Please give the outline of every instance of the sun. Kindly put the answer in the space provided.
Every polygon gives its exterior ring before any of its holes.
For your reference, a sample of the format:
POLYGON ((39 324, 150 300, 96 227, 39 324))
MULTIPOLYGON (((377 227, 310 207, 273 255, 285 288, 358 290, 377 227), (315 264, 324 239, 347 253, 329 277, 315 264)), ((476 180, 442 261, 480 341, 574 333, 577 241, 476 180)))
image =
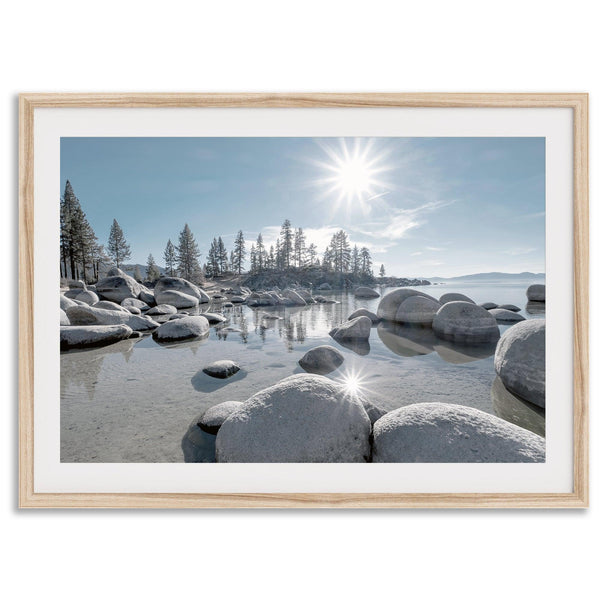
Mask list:
POLYGON ((366 214, 370 209, 370 203, 375 199, 385 195, 391 187, 381 177, 382 173, 391 169, 390 165, 385 163, 386 152, 376 150, 374 140, 362 138, 340 138, 338 146, 330 143, 319 143, 327 156, 327 160, 316 161, 317 165, 323 170, 323 175, 315 182, 324 189, 324 198, 333 199, 334 208, 345 206, 350 209, 358 207, 366 214))

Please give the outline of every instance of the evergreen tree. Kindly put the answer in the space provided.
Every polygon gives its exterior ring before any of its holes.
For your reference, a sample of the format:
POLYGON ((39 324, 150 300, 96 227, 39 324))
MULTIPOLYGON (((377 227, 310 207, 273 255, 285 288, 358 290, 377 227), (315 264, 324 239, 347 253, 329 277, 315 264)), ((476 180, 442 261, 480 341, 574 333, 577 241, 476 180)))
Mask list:
POLYGON ((361 261, 361 275, 372 276, 373 274, 372 265, 372 261, 370 253, 367 247, 363 246, 360 251, 361 261))
POLYGON ((312 267, 312 266, 316 266, 316 263, 318 259, 317 250, 317 246, 313 243, 311 243, 307 250, 307 257, 308 265, 312 267))
POLYGON ((110 231, 107 248, 108 253, 119 269, 124 261, 131 257, 131 251, 129 246, 126 241, 124 234, 116 219, 114 219, 110 231))
POLYGON ((250 264, 251 272, 254 273, 257 271, 257 267, 256 252, 254 244, 251 246, 250 255, 250 264))
POLYGON ((181 277, 194 283, 201 283, 202 279, 202 273, 199 262, 200 253, 193 234, 187 222, 179 236, 179 243, 177 249, 177 266, 178 272, 181 277))
POLYGON ((237 235, 234 244, 234 248, 231 262, 232 264, 232 270, 239 275, 241 274, 244 268, 244 263, 246 255, 245 242, 242 230, 240 230, 237 235))
POLYGON ((228 255, 223 241, 220 235, 218 239, 217 254, 218 252, 219 270, 220 274, 223 275, 227 272, 228 268, 228 255))
POLYGON ((270 248, 268 258, 268 268, 272 270, 276 268, 276 261, 274 249, 273 245, 271 245, 270 248))
POLYGON ((292 230, 290 221, 287 218, 282 225, 280 233, 280 240, 281 268, 288 269, 291 265, 293 258, 293 247, 294 235, 292 230))
POLYGON ((147 261, 146 276, 149 281, 153 282, 160 278, 160 270, 156 264, 152 254, 150 253, 148 256, 147 261))
POLYGON ((331 260, 334 271, 340 273, 346 273, 350 271, 351 257, 351 253, 350 246, 346 232, 344 230, 340 230, 334 234, 330 243, 331 255, 331 260))
POLYGON ((305 266, 306 258, 306 238, 302 228, 295 229, 294 240, 294 261, 296 267, 301 268, 305 266))
POLYGON ((385 268, 383 264, 381 264, 379 272, 379 276, 382 278, 386 277, 385 276, 385 268))
POLYGON ((333 267, 333 252, 330 246, 328 245, 325 250, 323 255, 322 262, 322 266, 323 270, 327 271, 331 271, 333 267))
POLYGON ((163 257, 165 262, 165 269, 167 274, 171 277, 173 277, 175 273, 175 266, 177 258, 176 255, 176 249, 169 238, 166 246, 163 257))
POLYGON ((351 265, 351 269, 354 276, 358 276, 360 269, 360 257, 358 248, 356 244, 355 244, 352 251, 351 265))
POLYGON ((255 256, 256 268, 259 272, 263 271, 266 267, 266 262, 267 257, 263 240, 262 234, 259 232, 257 239, 255 251, 255 256))
POLYGON ((139 265, 136 265, 134 271, 134 278, 138 283, 142 283, 143 279, 143 278, 139 265))
POLYGON ((208 257, 206 273, 211 277, 215 277, 220 275, 220 268, 219 251, 217 239, 214 237, 209 250, 208 257))

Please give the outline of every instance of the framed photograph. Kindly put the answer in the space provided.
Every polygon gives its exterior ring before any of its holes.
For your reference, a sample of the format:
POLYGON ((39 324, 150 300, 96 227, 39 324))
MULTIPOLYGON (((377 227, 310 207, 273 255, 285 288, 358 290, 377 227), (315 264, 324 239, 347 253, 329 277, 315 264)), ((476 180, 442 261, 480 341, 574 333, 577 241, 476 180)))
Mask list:
POLYGON ((588 97, 575 94, 28 94, 20 95, 19 330, 20 507, 265 508, 588 507, 588 97))

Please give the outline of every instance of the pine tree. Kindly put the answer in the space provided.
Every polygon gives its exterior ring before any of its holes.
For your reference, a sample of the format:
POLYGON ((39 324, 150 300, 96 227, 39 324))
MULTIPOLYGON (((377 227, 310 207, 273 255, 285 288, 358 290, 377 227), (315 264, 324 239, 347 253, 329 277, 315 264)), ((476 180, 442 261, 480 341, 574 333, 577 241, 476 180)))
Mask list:
POLYGON ((256 252, 254 244, 251 246, 250 255, 250 268, 252 273, 255 273, 257 270, 257 265, 256 252))
POLYGON ((379 274, 380 278, 384 278, 385 276, 385 268, 383 264, 382 263, 380 267, 379 274))
POLYGON ((280 239, 281 267, 285 269, 289 269, 293 258, 293 241, 294 237, 290 222, 287 218, 282 225, 280 233, 280 239))
POLYGON ((306 238, 301 227, 295 230, 294 239, 294 261, 296 267, 301 268, 305 266, 306 258, 306 238))
POLYGON ((228 271, 228 255, 223 240, 219 235, 218 242, 218 251, 219 271, 222 276, 228 271))
POLYGON ((316 266, 317 256, 317 248, 315 244, 311 243, 307 250, 307 257, 308 265, 312 267, 312 266, 316 266))
POLYGON ((327 271, 331 271, 333 267, 333 252, 330 246, 328 245, 325 250, 323 255, 322 262, 322 266, 323 270, 327 271))
POLYGON ((116 219, 114 219, 110 231, 107 248, 108 253, 115 263, 118 269, 122 265, 124 261, 131 257, 131 252, 130 247, 127 243, 123 232, 116 219))
POLYGON ((147 259, 146 276, 149 281, 153 282, 160 278, 160 270, 156 264, 152 254, 150 253, 147 259))
POLYGON ((358 276, 360 269, 360 257, 358 248, 356 244, 355 244, 352 251, 351 265, 351 269, 354 276, 358 276))
POLYGON ((263 271, 266 267, 266 258, 267 258, 264 244, 262 235, 263 234, 259 233, 257 239, 255 250, 255 256, 256 268, 259 272, 263 271))
POLYGON ((360 251, 361 261, 361 275, 372 276, 373 274, 372 265, 372 261, 370 253, 367 247, 363 246, 360 251))
POLYGON ((268 268, 272 270, 276 268, 276 259, 273 245, 271 245, 270 248, 268 258, 268 268))
POLYGON ((245 242, 242 230, 240 230, 237 235, 234 244, 234 248, 231 263, 232 261, 232 270, 239 275, 241 274, 244 268, 244 263, 246 255, 245 242))
POLYGON ((344 230, 340 230, 334 234, 330 243, 331 255, 331 260, 334 271, 340 273, 346 273, 350 271, 351 257, 351 253, 350 246, 346 232, 344 230))
POLYGON ((173 277, 175 273, 176 255, 176 249, 169 238, 166 246, 163 257, 165 262, 165 268, 166 272, 169 276, 173 277))
POLYGON ((179 243, 177 249, 177 266, 178 272, 181 277, 194 283, 201 283, 202 279, 202 273, 199 262, 200 253, 193 234, 187 222, 179 236, 179 243))

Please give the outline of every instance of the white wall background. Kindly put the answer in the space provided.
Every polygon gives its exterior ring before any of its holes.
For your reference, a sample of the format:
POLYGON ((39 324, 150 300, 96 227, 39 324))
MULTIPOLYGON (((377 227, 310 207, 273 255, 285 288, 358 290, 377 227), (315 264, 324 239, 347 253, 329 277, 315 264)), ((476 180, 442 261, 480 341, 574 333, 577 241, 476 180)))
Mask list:
POLYGON ((598 303, 598 211, 594 206, 594 185, 598 171, 595 152, 600 108, 599 48, 594 2, 556 3, 531 1, 371 2, 205 2, 105 1, 99 3, 56 0, 52 2, 11 2, 3 6, 0 37, 2 233, 4 282, 3 391, 0 412, 2 455, 0 548, 2 571, 0 589, 6 597, 117 598, 325 598, 384 597, 405 598, 592 598, 598 591, 597 554, 600 519, 595 475, 598 462, 598 378, 596 374, 598 321, 592 310, 591 462, 592 506, 587 512, 536 511, 270 512, 16 511, 16 362, 17 92, 24 91, 586 91, 591 93, 592 260, 591 307, 598 303))

